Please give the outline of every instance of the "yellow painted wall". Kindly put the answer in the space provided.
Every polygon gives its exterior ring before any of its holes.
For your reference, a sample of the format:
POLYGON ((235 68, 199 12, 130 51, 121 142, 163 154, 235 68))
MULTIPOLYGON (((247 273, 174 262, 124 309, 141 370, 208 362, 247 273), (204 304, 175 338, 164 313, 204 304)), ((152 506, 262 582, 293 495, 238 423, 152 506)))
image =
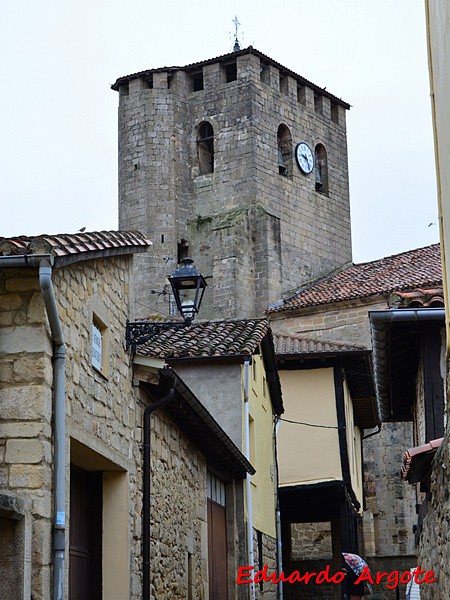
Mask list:
POLYGON ((128 473, 113 471, 106 471, 103 475, 103 598, 107 600, 112 598, 125 599, 129 597, 129 533, 128 510, 129 499, 128 494, 129 486, 128 473))
POLYGON ((350 473, 352 488, 362 507, 363 501, 362 466, 361 453, 361 431, 354 423, 353 406, 349 391, 345 381, 344 382, 344 396, 345 408, 346 430, 347 444, 349 461, 350 473))
MULTIPOLYGON (((450 258, 448 257, 450 241, 450 113, 448 105, 450 94, 450 2, 446 0, 425 0, 427 23, 428 52, 432 110, 434 133, 440 230, 445 302, 449 307, 450 258)), ((450 345, 450 335, 449 314, 447 314, 447 344, 450 345)))
MULTIPOLYGON (((250 462, 256 468, 256 473, 251 478, 251 485, 253 520, 253 527, 274 538, 276 537, 275 498, 275 475, 273 445, 273 419, 272 408, 269 390, 266 382, 264 365, 261 356, 253 356, 249 371, 249 402, 250 424, 250 462)), ((244 365, 242 371, 242 380, 244 383, 244 365)), ((243 438, 243 448, 245 448, 245 438, 243 438)))
POLYGON ((278 433, 278 458, 280 486, 303 484, 334 480, 342 480, 336 410, 333 372, 332 368, 295 371, 280 371, 284 408, 283 419, 333 427, 329 429, 289 423, 281 421, 278 433))

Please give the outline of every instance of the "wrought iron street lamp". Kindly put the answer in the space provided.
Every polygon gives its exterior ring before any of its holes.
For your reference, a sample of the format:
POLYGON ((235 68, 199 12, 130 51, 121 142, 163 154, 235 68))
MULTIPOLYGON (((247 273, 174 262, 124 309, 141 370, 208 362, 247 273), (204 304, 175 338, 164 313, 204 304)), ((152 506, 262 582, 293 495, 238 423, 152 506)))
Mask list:
POLYGON ((200 308, 204 292, 207 284, 203 276, 196 269, 191 258, 184 258, 181 262, 182 266, 169 276, 169 280, 177 307, 186 324, 189 325, 198 313, 200 308))
POLYGON ((204 278, 196 269, 191 258, 184 258, 181 262, 181 266, 177 269, 168 277, 177 307, 184 320, 183 322, 157 322, 149 320, 127 322, 126 331, 126 340, 127 348, 131 347, 133 355, 136 351, 137 346, 144 344, 160 334, 162 331, 176 328, 189 326, 200 308, 204 292, 207 284, 204 278))

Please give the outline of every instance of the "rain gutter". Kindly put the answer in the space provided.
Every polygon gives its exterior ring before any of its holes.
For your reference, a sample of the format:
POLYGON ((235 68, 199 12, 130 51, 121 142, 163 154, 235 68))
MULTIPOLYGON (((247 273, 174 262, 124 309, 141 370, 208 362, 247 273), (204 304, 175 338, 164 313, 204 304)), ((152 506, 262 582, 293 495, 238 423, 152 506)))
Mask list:
MULTIPOLYGON (((244 362, 244 417, 245 439, 245 455, 248 461, 250 461, 250 425, 249 402, 249 381, 250 359, 247 358, 244 362)), ((249 565, 254 565, 253 521, 251 485, 250 473, 247 472, 246 477, 247 522, 247 526, 249 565)), ((252 579, 251 586, 251 594, 252 600, 256 599, 255 584, 252 579)))
POLYGON ((390 366, 389 337, 390 327, 392 323, 439 321, 445 321, 445 309, 441 308, 427 309, 421 308, 419 309, 393 309, 377 311, 369 311, 369 316, 371 327, 372 346, 375 386, 380 415, 382 421, 389 421, 392 416, 391 396, 390 387, 390 366))
POLYGON ((40 255, 5 256, 0 257, 0 267, 16 268, 39 267, 39 281, 53 342, 53 374, 54 424, 53 430, 54 438, 54 499, 53 522, 53 600, 64 600, 65 542, 65 505, 66 501, 65 484, 65 351, 64 338, 58 312, 52 281, 52 270, 54 259, 50 254, 40 255))

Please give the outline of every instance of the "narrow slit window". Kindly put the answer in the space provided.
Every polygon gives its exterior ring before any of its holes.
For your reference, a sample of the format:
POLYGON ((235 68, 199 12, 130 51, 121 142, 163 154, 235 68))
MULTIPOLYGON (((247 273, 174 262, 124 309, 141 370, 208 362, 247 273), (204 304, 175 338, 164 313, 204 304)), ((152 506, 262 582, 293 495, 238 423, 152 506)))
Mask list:
POLYGON ((331 119, 335 124, 339 125, 339 106, 337 103, 333 102, 331 104, 331 119))
POLYGON ((298 83, 297 88, 297 102, 303 105, 306 105, 306 86, 298 83))
POLYGON ((237 80, 237 65, 235 60, 233 63, 228 64, 224 66, 225 72, 226 82, 229 83, 233 81, 237 80))
POLYGON ((323 98, 322 94, 314 93, 314 102, 315 112, 318 114, 323 115, 323 98))
POLYGON ((203 90, 204 88, 203 71, 199 71, 201 72, 194 73, 192 74, 193 90, 195 92, 203 90))
POLYGON ((268 65, 262 62, 260 64, 260 79, 262 83, 269 85, 270 83, 270 70, 268 65))
POLYGON ((214 171, 214 132, 211 124, 207 122, 202 122, 198 128, 197 143, 197 153, 199 165, 199 174, 201 175, 211 173, 214 171))
POLYGON ((188 257, 189 255, 189 243, 186 239, 182 238, 177 244, 177 263, 180 264, 183 259, 188 257))
POLYGON ((293 162, 292 157, 292 137, 289 128, 283 124, 278 127, 277 138, 278 171, 278 174, 288 177, 292 177, 293 168, 292 167, 293 162))
POLYGON ((328 173, 327 154, 325 148, 322 144, 318 144, 315 148, 315 185, 316 191, 321 193, 328 194, 329 189, 328 186, 328 173))

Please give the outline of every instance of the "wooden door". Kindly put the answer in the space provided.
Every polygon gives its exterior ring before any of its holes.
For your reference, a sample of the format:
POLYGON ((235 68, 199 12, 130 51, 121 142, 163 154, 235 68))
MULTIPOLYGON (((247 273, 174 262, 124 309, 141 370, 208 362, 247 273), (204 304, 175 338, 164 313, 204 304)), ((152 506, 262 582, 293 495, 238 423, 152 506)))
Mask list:
POLYGON ((227 563, 226 511, 225 507, 218 504, 208 498, 207 504, 208 516, 208 558, 209 580, 209 600, 227 600, 227 582, 228 578, 227 563))
POLYGON ((85 471, 72 465, 70 480, 70 535, 69 558, 69 600, 102 600, 102 473, 85 471))

